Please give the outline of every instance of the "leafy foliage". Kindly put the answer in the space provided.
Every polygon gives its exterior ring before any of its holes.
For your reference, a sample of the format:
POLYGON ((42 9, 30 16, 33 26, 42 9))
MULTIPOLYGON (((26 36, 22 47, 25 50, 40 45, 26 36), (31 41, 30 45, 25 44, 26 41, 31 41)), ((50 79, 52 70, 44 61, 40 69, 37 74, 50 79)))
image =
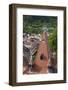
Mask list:
POLYGON ((49 45, 51 49, 53 52, 57 52, 57 30, 53 30, 53 31, 49 37, 48 38, 49 45))

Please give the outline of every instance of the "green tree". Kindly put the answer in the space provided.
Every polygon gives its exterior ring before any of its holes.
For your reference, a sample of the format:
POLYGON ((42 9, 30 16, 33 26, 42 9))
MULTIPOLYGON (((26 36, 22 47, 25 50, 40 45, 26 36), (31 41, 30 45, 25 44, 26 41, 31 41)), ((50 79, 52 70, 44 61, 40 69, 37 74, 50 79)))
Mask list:
POLYGON ((48 40, 49 46, 52 50, 53 52, 57 52, 57 30, 54 29, 50 35, 49 34, 48 40))

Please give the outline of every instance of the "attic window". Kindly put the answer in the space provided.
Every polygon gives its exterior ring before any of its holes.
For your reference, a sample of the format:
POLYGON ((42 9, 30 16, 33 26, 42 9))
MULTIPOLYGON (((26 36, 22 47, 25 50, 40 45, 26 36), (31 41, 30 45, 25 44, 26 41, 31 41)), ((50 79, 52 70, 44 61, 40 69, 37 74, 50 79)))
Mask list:
POLYGON ((45 58, 44 54, 41 54, 40 59, 42 60, 46 60, 46 56, 45 58))

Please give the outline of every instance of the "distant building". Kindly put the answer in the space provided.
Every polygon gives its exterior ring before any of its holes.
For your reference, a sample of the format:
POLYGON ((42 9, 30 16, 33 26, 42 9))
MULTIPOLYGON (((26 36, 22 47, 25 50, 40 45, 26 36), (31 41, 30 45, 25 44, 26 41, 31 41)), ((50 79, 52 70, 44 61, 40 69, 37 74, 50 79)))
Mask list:
POLYGON ((22 73, 27 73, 25 72, 29 71, 30 68, 29 67, 30 63, 32 66, 32 62, 33 64, 32 56, 37 50, 39 42, 39 39, 33 38, 35 37, 29 36, 28 39, 26 34, 23 38, 24 38, 23 43, 23 62, 24 72, 22 73))

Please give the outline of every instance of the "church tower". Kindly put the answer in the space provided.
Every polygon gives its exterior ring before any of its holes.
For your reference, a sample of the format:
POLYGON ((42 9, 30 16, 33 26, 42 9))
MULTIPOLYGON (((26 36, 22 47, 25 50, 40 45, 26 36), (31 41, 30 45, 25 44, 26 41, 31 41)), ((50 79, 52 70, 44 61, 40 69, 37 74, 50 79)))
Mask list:
POLYGON ((47 36, 47 32, 43 31, 41 39, 37 52, 36 57, 34 61, 35 67, 37 68, 35 68, 38 73, 48 73, 48 43, 47 36))

